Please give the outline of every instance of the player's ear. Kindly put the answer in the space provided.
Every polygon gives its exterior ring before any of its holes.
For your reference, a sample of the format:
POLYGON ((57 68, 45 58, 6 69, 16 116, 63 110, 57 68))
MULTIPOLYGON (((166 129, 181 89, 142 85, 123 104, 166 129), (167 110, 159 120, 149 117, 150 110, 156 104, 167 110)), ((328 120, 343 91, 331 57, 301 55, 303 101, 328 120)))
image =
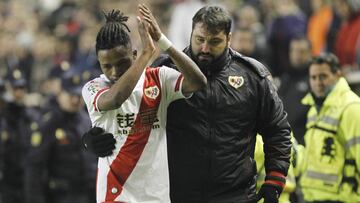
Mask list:
POLYGON ((137 57, 137 50, 133 50, 133 59, 134 61, 137 57))

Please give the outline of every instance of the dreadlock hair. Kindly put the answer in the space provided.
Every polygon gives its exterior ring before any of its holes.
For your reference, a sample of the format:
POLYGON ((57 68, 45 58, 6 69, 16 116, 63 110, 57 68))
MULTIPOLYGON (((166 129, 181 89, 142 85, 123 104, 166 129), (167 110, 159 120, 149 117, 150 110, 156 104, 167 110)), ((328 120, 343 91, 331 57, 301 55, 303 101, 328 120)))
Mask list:
POLYGON ((120 46, 131 47, 131 41, 128 32, 130 32, 130 30, 126 24, 124 23, 128 20, 128 16, 126 16, 119 10, 111 10, 113 11, 107 13, 103 12, 104 15, 106 20, 106 24, 103 26, 101 28, 97 35, 96 42, 96 54, 97 54, 99 50, 110 49, 120 46))

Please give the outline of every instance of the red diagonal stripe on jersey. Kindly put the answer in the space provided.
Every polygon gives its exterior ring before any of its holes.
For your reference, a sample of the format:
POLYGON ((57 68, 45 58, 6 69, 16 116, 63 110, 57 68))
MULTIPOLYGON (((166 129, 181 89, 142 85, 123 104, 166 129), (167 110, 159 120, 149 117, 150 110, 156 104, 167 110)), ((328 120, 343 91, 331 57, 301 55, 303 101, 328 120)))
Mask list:
POLYGON ((180 85, 180 83, 183 77, 183 75, 180 75, 177 80, 176 83, 175 88, 175 92, 179 91, 180 85))
MULTIPOLYGON (((139 113, 129 134, 126 141, 115 159, 110 166, 110 170, 107 177, 107 184, 106 201, 114 201, 121 193, 124 185, 127 179, 132 172, 136 165, 144 149, 149 137, 151 130, 152 125, 156 117, 156 113, 152 122, 145 124, 147 125, 142 124, 140 112, 148 111, 152 109, 157 112, 160 103, 161 97, 161 92, 160 92, 156 99, 151 99, 146 97, 144 93, 141 102, 140 106, 139 113), (114 195, 111 189, 115 187, 117 191, 114 195)), ((145 79, 143 89, 157 85, 160 91, 160 89, 159 68, 147 68, 145 72, 145 79)))

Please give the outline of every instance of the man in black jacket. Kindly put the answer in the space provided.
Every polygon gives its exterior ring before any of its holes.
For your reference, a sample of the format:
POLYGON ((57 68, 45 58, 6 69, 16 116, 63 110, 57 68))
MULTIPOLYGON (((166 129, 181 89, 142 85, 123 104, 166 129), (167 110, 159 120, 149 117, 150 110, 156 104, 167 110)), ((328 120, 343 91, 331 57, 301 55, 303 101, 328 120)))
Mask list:
MULTIPOLYGON (((208 80, 207 86, 194 94, 190 99, 175 101, 168 108, 167 130, 171 201, 177 203, 216 203, 255 202, 263 197, 267 203, 276 202, 285 184, 285 177, 288 171, 291 144, 290 139, 290 129, 282 103, 268 78, 270 75, 267 69, 259 62, 251 58, 244 57, 229 48, 230 39, 231 19, 228 13, 222 8, 215 6, 206 6, 199 10, 193 18, 193 28, 191 36, 191 45, 183 51, 192 58, 202 70, 208 80), (266 180, 257 196, 255 193, 256 185, 256 165, 254 159, 254 150, 257 132, 263 136, 265 156, 266 180)), ((87 146, 93 146, 101 136, 108 137, 107 133, 103 133, 95 127, 85 134, 83 139, 87 146)), ((154 66, 165 65, 169 66, 173 64, 168 56, 163 56, 154 61, 154 66)), ((101 152, 102 147, 90 147, 97 152, 101 152)), ((104 147, 103 149, 111 149, 111 147, 104 147)))

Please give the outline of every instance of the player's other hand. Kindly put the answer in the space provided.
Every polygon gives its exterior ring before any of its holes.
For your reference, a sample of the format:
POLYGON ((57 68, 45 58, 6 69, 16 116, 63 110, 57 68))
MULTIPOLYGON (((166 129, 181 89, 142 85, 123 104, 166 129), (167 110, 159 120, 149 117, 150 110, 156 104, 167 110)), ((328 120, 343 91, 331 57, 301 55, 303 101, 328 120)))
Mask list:
POLYGON ((93 153, 98 157, 105 157, 110 155, 114 152, 111 150, 115 149, 115 145, 116 141, 111 133, 109 133, 105 132, 102 128, 98 127, 93 127, 87 132, 82 136, 82 141, 85 148, 89 151, 93 153))
POLYGON ((162 33, 160 28, 155 18, 149 8, 144 4, 140 4, 138 5, 139 11, 142 17, 149 25, 149 32, 152 38, 156 41, 158 41, 160 38, 162 33))
POLYGON ((149 33, 149 25, 145 20, 138 16, 137 19, 138 25, 138 29, 142 44, 143 48, 143 53, 147 53, 151 56, 155 53, 156 49, 152 38, 150 34, 149 33))

